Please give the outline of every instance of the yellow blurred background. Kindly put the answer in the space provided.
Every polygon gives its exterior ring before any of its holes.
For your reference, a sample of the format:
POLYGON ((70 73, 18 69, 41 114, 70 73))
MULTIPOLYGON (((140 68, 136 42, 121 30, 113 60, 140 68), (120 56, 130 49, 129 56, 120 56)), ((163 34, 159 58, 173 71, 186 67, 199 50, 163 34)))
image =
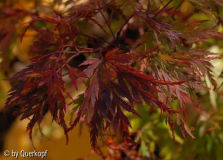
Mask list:
MULTIPOLYGON (((33 137, 34 145, 38 152, 45 152, 45 150, 48 150, 46 160, 59 160, 63 159, 68 160, 74 160, 80 158, 85 158, 91 155, 89 158, 90 160, 101 159, 97 154, 90 155, 93 153, 91 148, 90 141, 89 132, 86 126, 82 126, 82 133, 83 134, 79 135, 79 131, 80 126, 75 127, 69 134, 69 142, 66 146, 66 139, 62 129, 55 123, 51 123, 50 116, 46 116, 45 122, 47 123, 42 130, 44 135, 41 135, 37 125, 33 132, 33 137)), ((35 1, 25 0, 7 0, 5 1, 0 1, 0 9, 6 8, 5 12, 9 14, 4 17, 0 19, 0 27, 7 25, 7 21, 11 22, 15 27, 15 31, 16 35, 10 47, 10 51, 11 57, 17 57, 21 63, 17 63, 9 68, 8 69, 12 74, 20 70, 24 67, 29 63, 29 57, 28 55, 30 46, 33 42, 36 32, 28 30, 22 42, 20 42, 20 38, 25 26, 23 24, 31 20, 31 16, 25 16, 20 19, 14 19, 17 17, 13 17, 12 9, 17 9, 26 10, 34 13, 36 9, 40 16, 48 16, 52 14, 52 12, 56 10, 59 11, 66 9, 64 4, 68 1, 67 0, 59 1, 57 2, 53 0, 39 0, 35 1), (10 21, 9 19, 13 19, 10 21)), ((34 151, 34 149, 29 138, 28 132, 26 132, 26 128, 29 121, 27 120, 20 121, 18 117, 12 124, 5 134, 3 151, 8 150, 11 152, 12 150, 20 153, 22 149, 26 152, 30 152, 34 151)), ((7 91, 10 89, 11 85, 9 82, 2 80, 5 78, 2 69, 0 72, 0 110, 3 110, 5 101, 7 97, 7 91)), ((0 160, 14 160, 15 158, 10 155, 9 157, 5 157, 2 151, 0 155, 0 160)), ((25 158, 28 159, 37 160, 42 158, 35 157, 30 158, 25 158)), ((75 2, 75 4, 85 3, 85 0, 75 2)), ((19 155, 18 160, 25 159, 19 155)), ((2 58, 0 58, 0 62, 2 62, 2 58)), ((5 121, 0 123, 5 123, 5 121)))

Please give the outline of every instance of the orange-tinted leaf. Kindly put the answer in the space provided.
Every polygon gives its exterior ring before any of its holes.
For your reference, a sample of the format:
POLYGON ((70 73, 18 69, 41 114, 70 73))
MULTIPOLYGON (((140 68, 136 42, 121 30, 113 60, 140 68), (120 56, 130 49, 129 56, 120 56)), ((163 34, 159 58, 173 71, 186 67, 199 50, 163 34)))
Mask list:
POLYGON ((109 51, 105 54, 105 58, 107 58, 115 54, 119 49, 117 48, 115 49, 114 49, 110 51, 109 51))

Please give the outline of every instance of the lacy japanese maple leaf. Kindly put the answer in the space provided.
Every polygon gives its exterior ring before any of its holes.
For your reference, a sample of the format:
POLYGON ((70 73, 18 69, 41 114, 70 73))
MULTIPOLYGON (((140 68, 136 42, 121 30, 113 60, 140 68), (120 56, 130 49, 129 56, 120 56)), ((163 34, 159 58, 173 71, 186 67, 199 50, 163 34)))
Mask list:
POLYGON ((85 117, 88 125, 90 129, 91 139, 91 144, 96 151, 97 138, 100 132, 101 137, 105 133, 108 128, 112 128, 115 132, 118 130, 125 140, 126 138, 127 142, 130 139, 128 127, 131 127, 129 120, 126 116, 123 111, 127 111, 132 113, 140 117, 140 116, 134 108, 134 103, 137 103, 143 105, 143 101, 150 106, 154 106, 169 114, 180 113, 185 111, 181 110, 173 110, 170 106, 166 105, 157 99, 156 93, 161 92, 155 87, 161 85, 181 85, 185 81, 179 82, 174 82, 157 80, 152 77, 142 73, 137 69, 128 65, 132 62, 136 60, 140 57, 130 54, 115 54, 117 48, 106 53, 105 58, 100 59, 92 58, 82 63, 81 65, 89 65, 83 72, 90 78, 90 82, 85 91, 84 97, 85 98, 77 113, 77 117, 72 125, 70 129, 74 127, 80 119, 81 117, 85 117))

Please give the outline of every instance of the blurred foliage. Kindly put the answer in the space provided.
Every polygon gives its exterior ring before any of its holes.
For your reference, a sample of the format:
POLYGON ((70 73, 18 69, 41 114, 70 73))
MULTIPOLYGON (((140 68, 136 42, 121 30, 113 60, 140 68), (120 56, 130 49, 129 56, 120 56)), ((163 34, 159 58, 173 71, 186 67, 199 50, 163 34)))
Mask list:
MULTIPOLYGON (((188 137, 184 139, 179 135, 180 131, 176 129, 176 142, 173 141, 171 132, 165 121, 166 117, 161 114, 158 110, 154 110, 152 115, 149 114, 149 110, 138 108, 139 113, 142 115, 142 119, 129 115, 133 127, 132 134, 136 141, 140 144, 138 148, 132 148, 137 154, 154 159, 201 160, 223 160, 223 154, 223 88, 223 59, 212 61, 212 64, 215 66, 214 73, 217 79, 219 88, 216 92, 210 91, 201 91, 197 93, 201 102, 201 109, 196 111, 192 107, 188 107, 188 111, 190 116, 188 120, 191 127, 195 140, 188 137)), ((49 16, 54 12, 59 13, 71 7, 71 4, 76 5, 85 2, 81 1, 75 2, 71 0, 1 0, 0 5, 0 36, 1 48, 0 52, 2 57, 0 57, 1 68, 0 73, 0 108, 4 108, 4 101, 7 95, 6 93, 10 88, 12 84, 1 79, 7 78, 28 64, 30 56, 28 54, 29 48, 36 36, 36 31, 28 30, 21 44, 20 38, 24 28, 23 24, 31 19, 31 15, 36 14, 40 16, 49 16)), ((204 27, 216 25, 219 32, 223 32, 223 8, 221 0, 212 1, 212 9, 218 13, 219 17, 215 16, 210 17, 201 11, 192 16, 202 20, 207 19, 211 21, 203 23, 204 27), (217 24, 215 23, 214 19, 218 19, 217 24), (221 4, 217 6, 214 2, 221 4)), ((223 41, 215 38, 211 38, 199 45, 205 48, 209 48, 210 51, 218 53, 223 57, 223 41)), ((67 157, 76 157, 75 154, 79 152, 78 149, 84 148, 87 143, 86 155, 88 155, 90 149, 89 140, 81 141, 77 141, 82 144, 79 144, 75 141, 80 138, 75 135, 74 141, 70 141, 74 144, 68 148, 67 157), (74 152, 72 147, 76 148, 74 152)), ((194 0, 185 0, 181 6, 181 12, 189 15, 197 11, 193 4, 194 0)), ((61 130, 54 125, 47 125, 43 131, 48 137, 53 138, 54 133, 60 138, 61 130)), ((43 143, 48 143, 46 146, 50 148, 49 154, 55 154, 49 157, 54 160, 62 158, 58 157, 60 148, 55 149, 56 144, 45 139, 43 143)), ((127 155, 131 150, 125 151, 125 150, 118 152, 108 148, 109 156, 105 155, 105 157, 122 157, 122 153, 127 155)), ((10 136, 16 136, 19 129, 22 134, 25 127, 21 126, 15 130, 11 129, 10 132, 14 131, 14 134, 9 133, 10 136)), ((9 149, 12 137, 8 137, 5 149, 9 149)), ((24 149, 26 145, 20 145, 16 150, 24 149)), ((179 105, 177 101, 172 104, 178 109, 179 105)), ((34 136, 37 142, 43 136, 34 136)), ((173 0, 174 5, 179 4, 179 0, 173 0)), ((22 138, 23 143, 28 140, 22 138)), ((85 137, 89 137, 88 135, 84 134, 85 137)), ((31 147, 30 142, 27 146, 31 147)), ((163 4, 168 2, 164 0, 163 4)), ((88 132, 85 128, 83 131, 88 132)), ((86 139, 82 137, 81 140, 86 139)), ((11 148, 15 150, 17 148, 11 148)), ((39 144, 40 149, 41 144, 39 144)), ((91 158, 96 159, 95 157, 91 158)))

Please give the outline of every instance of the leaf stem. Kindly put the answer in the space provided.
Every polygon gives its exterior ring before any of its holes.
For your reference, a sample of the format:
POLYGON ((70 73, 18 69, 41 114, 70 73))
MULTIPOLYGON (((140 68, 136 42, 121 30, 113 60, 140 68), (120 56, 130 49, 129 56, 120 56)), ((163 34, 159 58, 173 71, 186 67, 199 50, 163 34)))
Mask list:
POLYGON ((70 33, 73 45, 73 46, 76 51, 78 51, 78 49, 75 43, 73 33, 70 25, 67 25, 70 33))

